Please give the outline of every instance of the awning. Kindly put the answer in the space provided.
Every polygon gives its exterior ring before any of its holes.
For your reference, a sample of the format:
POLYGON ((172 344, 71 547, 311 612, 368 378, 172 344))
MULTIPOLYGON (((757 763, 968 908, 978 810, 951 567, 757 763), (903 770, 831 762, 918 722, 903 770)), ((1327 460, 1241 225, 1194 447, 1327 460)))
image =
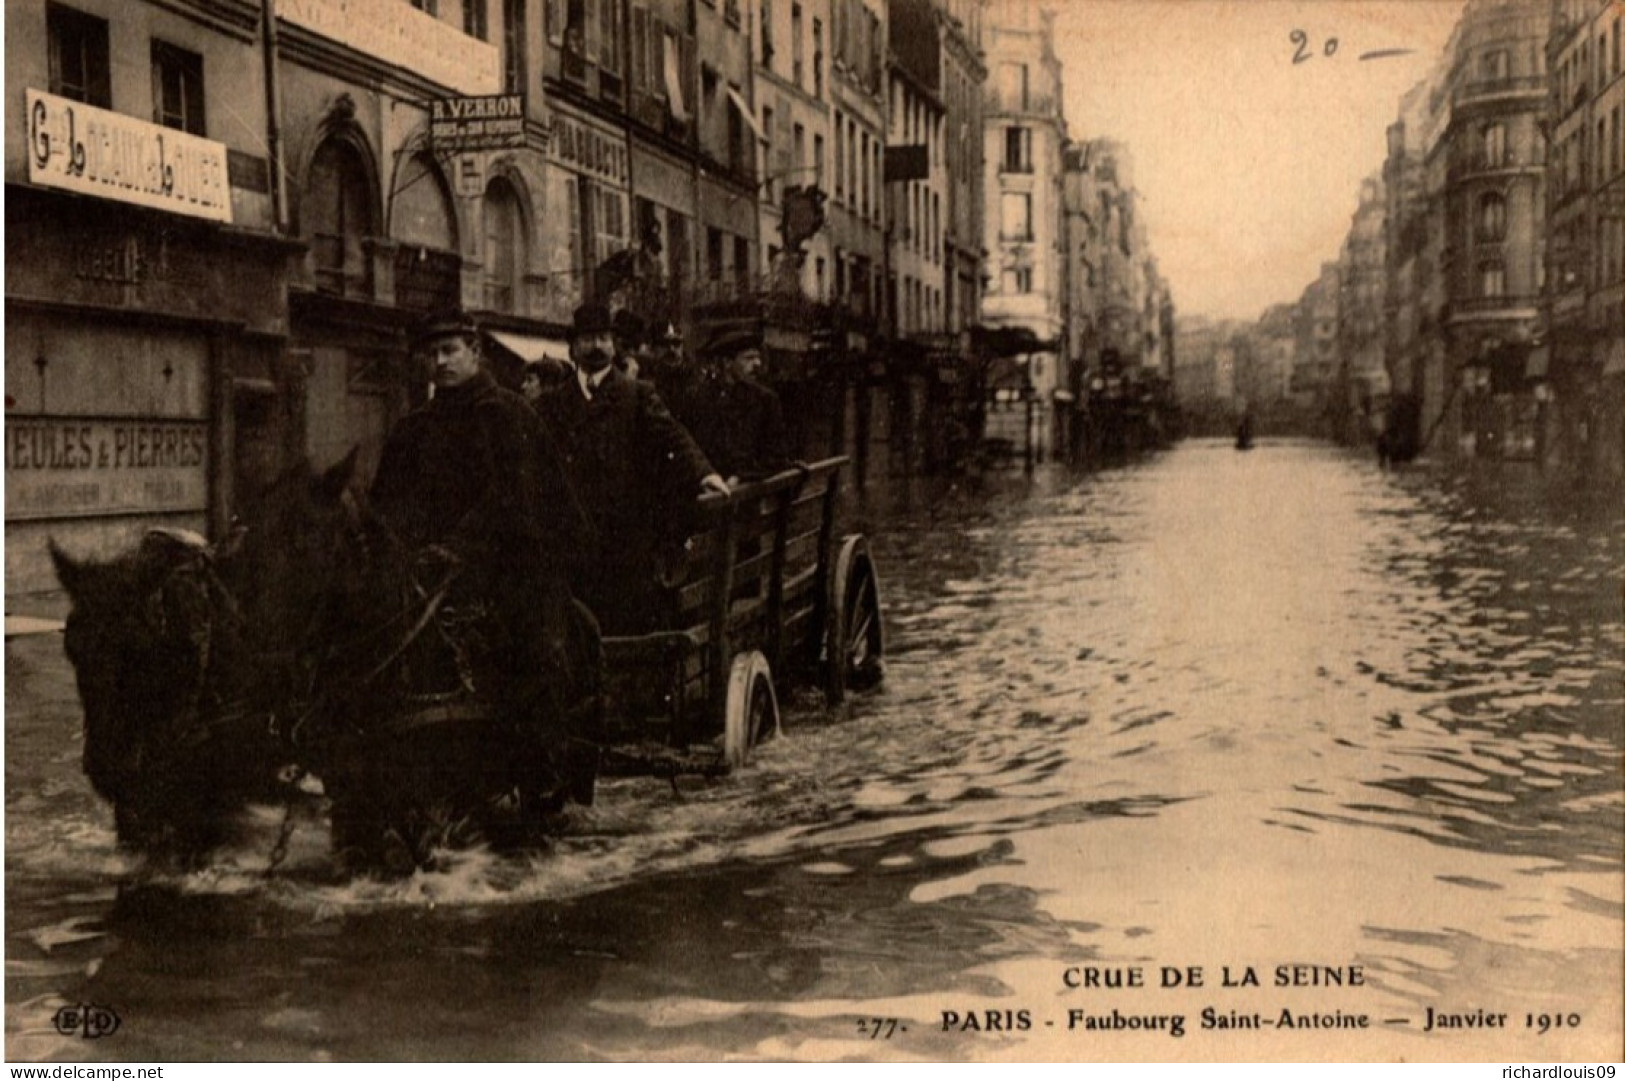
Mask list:
POLYGON ((485 334, 500 345, 527 363, 548 358, 570 365, 568 343, 559 339, 537 337, 506 331, 486 330, 485 334))
POLYGON ((1609 344, 1601 374, 1605 377, 1625 373, 1625 338, 1615 336, 1609 344))
POLYGON ((1544 380, 1548 374, 1550 350, 1548 346, 1542 345, 1531 349, 1526 359, 1524 376, 1529 380, 1544 380))
POLYGON ((750 127, 757 140, 765 142, 767 139, 751 108, 746 102, 739 92, 730 85, 726 88, 728 97, 740 114, 745 123, 750 127))

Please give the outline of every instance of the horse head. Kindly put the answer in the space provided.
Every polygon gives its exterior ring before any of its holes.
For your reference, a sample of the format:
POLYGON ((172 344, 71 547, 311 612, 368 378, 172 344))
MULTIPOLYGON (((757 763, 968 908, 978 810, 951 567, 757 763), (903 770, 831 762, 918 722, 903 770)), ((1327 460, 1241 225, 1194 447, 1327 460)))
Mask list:
MULTIPOLYGON (((169 774, 177 768, 176 752, 197 742, 214 719, 237 714, 275 714, 286 710, 298 686, 293 664, 277 663, 278 654, 294 659, 312 608, 327 580, 337 533, 347 529, 344 499, 356 465, 355 453, 319 475, 304 464, 290 470, 259 500, 263 515, 249 528, 235 530, 215 546, 188 530, 150 529, 133 550, 106 561, 73 558, 52 541, 50 551, 58 579, 71 601, 63 646, 74 668, 85 719, 84 767, 94 789, 114 804, 142 803, 189 781, 169 774)), ((253 784, 281 763, 265 763, 276 752, 261 746, 224 746, 209 752, 242 760, 205 762, 203 785, 253 784)))
POLYGON ((254 513, 233 555, 223 563, 223 572, 253 623, 255 641, 264 653, 295 652, 307 647, 315 620, 334 584, 350 572, 355 537, 362 531, 364 512, 354 485, 359 450, 352 450, 344 459, 319 473, 304 461, 286 470, 255 501, 254 513))
POLYGON ((72 601, 63 643, 75 673, 85 717, 84 767, 98 793, 115 802, 131 795, 145 764, 175 737, 198 708, 212 651, 226 649, 225 642, 235 631, 215 594, 212 564, 214 553, 202 537, 186 531, 157 529, 148 532, 134 550, 108 561, 77 560, 51 542, 49 548, 58 579, 72 601))

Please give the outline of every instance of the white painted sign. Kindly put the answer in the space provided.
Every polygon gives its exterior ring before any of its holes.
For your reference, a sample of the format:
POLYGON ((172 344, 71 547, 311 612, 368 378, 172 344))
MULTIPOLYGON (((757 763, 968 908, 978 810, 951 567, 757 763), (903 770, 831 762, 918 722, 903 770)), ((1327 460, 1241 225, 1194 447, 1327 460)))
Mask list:
POLYGON ((275 0, 277 15, 284 21, 394 64, 467 95, 493 95, 502 92, 502 67, 499 47, 462 33, 458 28, 399 0, 275 0))
POLYGON ((26 133, 28 180, 34 184, 221 222, 232 221, 226 150, 224 144, 29 88, 26 92, 26 133))
POLYGON ((5 517, 8 521, 137 513, 200 511, 207 508, 208 426, 206 422, 136 419, 118 421, 65 417, 12 417, 5 419, 5 517))

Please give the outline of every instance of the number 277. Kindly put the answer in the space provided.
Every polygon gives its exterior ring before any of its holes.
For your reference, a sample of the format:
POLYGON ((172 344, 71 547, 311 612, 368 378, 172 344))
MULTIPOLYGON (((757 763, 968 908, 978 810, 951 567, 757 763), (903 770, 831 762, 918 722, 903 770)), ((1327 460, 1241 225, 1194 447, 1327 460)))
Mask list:
POLYGON ((899 1030, 899 1023, 897 1018, 877 1018, 859 1018, 858 1023, 858 1031, 868 1036, 871 1040, 892 1038, 899 1030))

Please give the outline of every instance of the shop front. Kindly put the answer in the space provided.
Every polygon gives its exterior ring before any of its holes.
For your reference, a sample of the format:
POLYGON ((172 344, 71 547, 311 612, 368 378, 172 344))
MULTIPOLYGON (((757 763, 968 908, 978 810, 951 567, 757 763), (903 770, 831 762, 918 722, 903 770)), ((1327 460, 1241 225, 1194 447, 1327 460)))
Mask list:
POLYGON ((286 242, 271 234, 232 227, 225 147, 118 116, 121 145, 138 157, 145 139, 158 156, 183 151, 188 170, 213 179, 190 186, 105 183, 83 194, 39 167, 25 184, 8 185, 6 213, 5 446, 6 613, 58 616, 64 607, 49 555, 49 541, 76 557, 109 557, 129 548, 148 528, 167 525, 216 536, 232 518, 247 473, 273 467, 283 459, 290 433, 273 389, 286 328, 286 242), (266 389, 271 397, 237 393, 243 387, 266 389))

